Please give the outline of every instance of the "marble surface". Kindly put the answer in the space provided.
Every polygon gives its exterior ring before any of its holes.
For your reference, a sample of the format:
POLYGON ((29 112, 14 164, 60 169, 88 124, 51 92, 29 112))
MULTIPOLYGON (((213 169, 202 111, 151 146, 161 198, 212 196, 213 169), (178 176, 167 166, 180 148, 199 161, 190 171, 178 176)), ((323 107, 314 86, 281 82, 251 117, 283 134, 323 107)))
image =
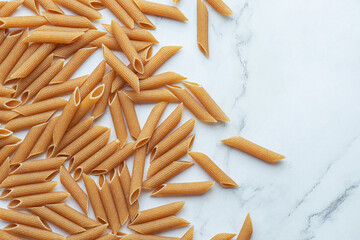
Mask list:
MULTIPOLYGON (((331 1, 319 0, 314 1, 294 0, 262 1, 258 0, 226 1, 235 13, 230 17, 223 17, 209 7, 209 23, 210 59, 205 58, 196 47, 196 1, 181 0, 178 6, 190 21, 186 23, 155 17, 150 17, 158 29, 152 33, 161 43, 154 47, 155 53, 161 46, 170 45, 185 46, 178 54, 164 65, 158 72, 175 71, 203 85, 228 115, 232 122, 210 125, 197 121, 195 128, 196 138, 192 150, 206 153, 240 185, 237 189, 225 189, 216 184, 206 195, 186 197, 151 197, 149 192, 142 193, 139 206, 144 209, 179 200, 186 200, 186 205, 178 215, 195 225, 195 239, 206 240, 221 232, 238 233, 247 213, 251 213, 254 229, 253 240, 306 240, 359 239, 360 231, 356 223, 360 220, 359 160, 360 150, 360 116, 359 111, 360 93, 360 4, 358 0, 331 1), (287 156, 278 164, 268 164, 222 144, 219 140, 235 135, 239 135, 287 156)), ((212 179, 196 164, 170 182, 201 181, 212 179)), ((83 67, 74 75, 79 76, 90 72, 103 59, 99 49, 83 67)), ((142 126, 153 105, 136 106, 142 126)), ((109 23, 114 15, 103 9, 104 18, 96 24, 102 29, 100 23, 109 23)), ((109 112, 95 123, 112 126, 109 112)), ((168 236, 181 236, 188 228, 162 233, 168 236)), ((185 109, 182 122, 188 120, 193 115, 185 109)), ((171 103, 163 116, 167 115, 177 106, 171 103)), ((0 201, 2 207, 7 205, 7 201, 0 201)), ((157 0, 169 4, 171 0, 157 0)), ((127 160, 131 168, 133 159, 127 160)), ((188 155, 182 159, 192 160, 188 155)), ((70 198, 70 203, 77 207, 70 198)))

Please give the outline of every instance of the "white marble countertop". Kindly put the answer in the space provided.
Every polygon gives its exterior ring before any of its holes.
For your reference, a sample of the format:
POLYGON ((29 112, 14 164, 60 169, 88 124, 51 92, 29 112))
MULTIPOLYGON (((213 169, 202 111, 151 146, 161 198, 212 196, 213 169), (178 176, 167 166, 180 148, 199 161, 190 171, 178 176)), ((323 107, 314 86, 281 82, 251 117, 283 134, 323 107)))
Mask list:
MULTIPOLYGON (((254 232, 251 240, 306 240, 359 239, 360 231, 356 223, 360 218, 359 162, 360 148, 360 103, 360 2, 356 0, 332 1, 319 0, 315 1, 294 0, 262 1, 258 0, 226 1, 235 14, 230 17, 223 17, 209 6, 209 23, 210 59, 205 58, 197 48, 196 39, 196 0, 181 0, 178 6, 190 21, 186 23, 155 17, 150 17, 158 29, 152 33, 161 43, 153 48, 155 52, 162 46, 171 45, 185 46, 157 72, 174 71, 187 77, 189 81, 197 82, 203 85, 228 115, 232 122, 209 125, 197 121, 195 128, 196 138, 192 150, 206 153, 240 185, 238 189, 225 189, 216 184, 208 193, 201 196, 151 198, 149 193, 142 193, 140 200, 140 210, 179 200, 186 200, 185 208, 178 214, 195 225, 195 240, 207 240, 216 234, 222 232, 238 233, 248 211, 252 217, 254 232), (286 156, 279 164, 268 164, 222 144, 220 139, 239 135, 286 156)), ((212 180, 199 166, 195 165, 170 181, 172 182, 212 180)), ((74 76, 90 73, 103 57, 99 49, 74 76)), ((144 123, 153 105, 148 104, 137 107, 140 121, 144 123)), ((97 25, 102 30, 100 23, 109 23, 114 16, 106 10, 102 10, 104 17, 97 25)), ((112 126, 109 112, 94 124, 112 126)), ((163 233, 168 236, 181 236, 188 228, 163 233)), ((182 122, 188 120, 193 115, 185 109, 182 122)), ((167 116, 176 104, 170 104, 163 115, 167 116)), ((1 207, 5 207, 8 201, 0 201, 1 207)), ((162 3, 170 4, 170 0, 157 0, 162 3)), ((133 158, 128 160, 131 169, 133 158)), ((23 15, 20 11, 15 15, 23 15)), ((191 160, 188 155, 184 159, 191 160)))

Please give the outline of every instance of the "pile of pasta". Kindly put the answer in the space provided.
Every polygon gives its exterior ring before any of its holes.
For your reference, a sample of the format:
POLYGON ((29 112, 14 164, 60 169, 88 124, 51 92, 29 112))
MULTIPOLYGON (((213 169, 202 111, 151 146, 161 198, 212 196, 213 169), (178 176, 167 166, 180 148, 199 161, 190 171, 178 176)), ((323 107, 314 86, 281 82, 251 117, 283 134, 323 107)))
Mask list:
MULTIPOLYGON (((196 164, 203 169, 223 188, 234 188, 239 186, 204 153, 190 151, 196 135, 192 133, 196 121, 193 117, 179 127, 184 106, 200 121, 212 123, 230 120, 203 87, 174 72, 157 73, 158 69, 170 58, 180 50, 181 46, 165 46, 153 55, 152 45, 159 43, 149 30, 156 28, 145 14, 150 14, 182 21, 188 20, 177 7, 139 0, 16 0, 7 2, 0 0, 0 123, 5 125, 0 130, 0 186, 3 190, 0 199, 9 200, 8 209, 0 209, 0 219, 10 222, 0 233, 0 239, 64 239, 75 240, 145 239, 184 240, 193 239, 194 225, 180 238, 153 235, 163 231, 186 226, 191 223, 175 215, 184 207, 185 201, 174 202, 150 209, 140 210, 139 197, 143 190, 152 190, 151 196, 175 196, 204 194, 214 185, 214 181, 167 183, 175 176, 196 164), (98 48, 102 48, 103 59, 89 75, 73 78, 73 74, 98 48), (109 34, 96 28, 91 21, 102 17, 99 10, 107 8, 118 18, 103 26, 109 34), (139 123, 135 106, 139 103, 155 103, 142 129, 139 123), (111 128, 93 124, 106 113, 108 107, 117 138, 109 142, 111 128), (35 12, 35 16, 10 16, 22 5, 35 12), (173 102, 179 105, 160 123, 161 118, 168 104, 173 102), (49 222, 70 234, 66 237, 51 230, 49 222), (65 201, 70 196, 75 200, 82 212, 68 205, 65 201), (60 181, 67 191, 55 191, 59 183, 52 178, 60 174, 60 181), (121 227, 128 222, 127 227, 135 232, 130 234, 121 233, 121 227), (13 134, 25 129, 29 129, 23 140, 13 134), (117 55, 120 50, 130 62, 127 66, 117 55), (129 172, 127 160, 134 156, 133 170, 129 172), (95 220, 88 216, 89 203, 94 211, 95 220), (181 160, 184 155, 189 155, 195 162, 181 160), (149 154, 150 166, 145 170, 145 162, 149 154), (72 11, 74 15, 65 14, 61 7, 72 11), (86 189, 80 187, 77 181, 83 181, 86 189), (90 175, 98 176, 97 184, 90 175), (61 97, 72 94, 68 100, 61 97), (40 12, 38 4, 46 11, 40 12), (112 69, 106 72, 107 65, 112 69), (39 157, 45 153, 47 158, 39 157)), ((277 162, 285 157, 238 136, 222 140, 227 145, 236 148, 267 162, 277 162)), ((209 55, 207 36, 207 11, 204 2, 198 0, 198 46, 205 55, 209 55)), ((249 240, 252 234, 252 222, 248 213, 237 240, 249 240)), ((206 0, 212 7, 223 15, 232 15, 231 11, 222 0, 206 0)), ((233 239, 237 234, 221 233, 210 239, 215 240, 233 239)))

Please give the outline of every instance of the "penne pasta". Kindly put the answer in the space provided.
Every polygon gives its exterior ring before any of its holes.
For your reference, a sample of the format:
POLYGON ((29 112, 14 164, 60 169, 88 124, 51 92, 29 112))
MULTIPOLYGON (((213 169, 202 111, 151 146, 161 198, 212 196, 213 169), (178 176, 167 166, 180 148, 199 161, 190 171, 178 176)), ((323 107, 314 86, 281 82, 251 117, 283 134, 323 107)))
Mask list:
POLYGON ((151 138, 148 143, 147 152, 148 153, 163 139, 164 139, 167 134, 177 126, 180 121, 182 117, 183 105, 181 102, 168 117, 156 128, 151 138))
POLYGON ((237 240, 248 240, 250 239, 253 232, 252 222, 250 216, 250 214, 248 213, 242 227, 240 232, 237 238, 237 240))
POLYGON ((23 174, 9 175, 0 185, 1 188, 7 188, 14 187, 27 184, 40 183, 46 182, 52 180, 55 176, 57 174, 58 170, 50 170, 46 171, 36 172, 25 173, 23 174))
POLYGON ((120 148, 123 148, 128 138, 128 135, 122 110, 119 98, 118 97, 117 92, 110 97, 109 106, 110 111, 113 123, 115 129, 116 135, 119 140, 120 144, 120 148))
MULTIPOLYGON (((74 53, 87 45, 91 42, 100 37, 105 35, 107 33, 96 30, 89 30, 83 35, 75 42, 67 45, 60 46, 56 49, 53 51, 54 55, 58 57, 67 58, 74 53)), ((75 1, 77 0, 72 0, 75 1)))
POLYGON ((4 86, 0 86, 0 97, 7 97, 15 93, 15 90, 12 88, 11 88, 4 86))
POLYGON ((12 110, 24 116, 29 116, 41 113, 64 108, 66 106, 67 102, 68 101, 60 97, 56 98, 49 99, 39 102, 28 105, 18 106, 12 110))
POLYGON ((177 183, 172 183, 164 184, 158 187, 152 192, 151 196, 160 196, 181 195, 196 195, 203 194, 209 190, 212 186, 215 183, 212 181, 206 181, 202 182, 197 182, 177 183))
POLYGON ((159 142, 151 152, 151 160, 153 160, 162 155, 179 143, 184 139, 191 133, 194 128, 195 124, 195 119, 193 118, 186 122, 165 138, 159 142))
POLYGON ((104 235, 99 238, 96 239, 99 240, 116 240, 121 239, 117 236, 119 235, 115 235, 111 233, 107 233, 109 234, 104 235))
POLYGON ((153 90, 145 90, 137 93, 137 92, 129 90, 125 90, 121 91, 124 92, 132 101, 136 103, 151 102, 159 102, 163 101, 168 102, 178 102, 179 100, 176 96, 169 91, 165 89, 155 89, 153 90))
POLYGON ((103 224, 108 222, 108 221, 104 207, 101 200, 99 190, 94 180, 90 177, 85 174, 82 174, 82 178, 84 182, 85 187, 87 191, 87 195, 89 196, 90 202, 96 218, 99 222, 103 224))
POLYGON ((170 164, 145 181, 143 182, 142 187, 144 189, 153 189, 165 183, 172 178, 180 173, 184 171, 191 166, 194 165, 192 162, 184 161, 175 161, 170 164))
POLYGON ((131 29, 135 28, 134 27, 134 21, 132 17, 130 17, 128 13, 124 10, 122 6, 120 6, 118 2, 114 0, 102 0, 102 2, 106 8, 110 10, 116 17, 116 18, 126 26, 131 29))
POLYGON ((6 157, 8 158, 4 160, 0 166, 0 183, 1 183, 8 177, 10 170, 10 164, 9 157, 6 157))
POLYGON ((209 240, 229 240, 233 239, 236 235, 237 234, 225 233, 220 233, 216 235, 209 240))
POLYGON ((153 24, 140 10, 135 4, 133 1, 129 0, 116 0, 120 5, 131 17, 139 27, 147 29, 156 29, 156 28, 153 24))
POLYGON ((5 147, 8 145, 14 144, 20 142, 21 140, 20 138, 16 137, 13 135, 10 136, 5 138, 1 138, 0 141, 0 148, 5 147))
POLYGON ((12 163, 10 168, 10 172, 13 176, 13 174, 18 174, 31 173, 40 171, 57 170, 59 169, 66 159, 65 157, 54 157, 56 158, 41 159, 37 160, 27 161, 19 163, 12 163))
POLYGON ((101 0, 77 0, 80 2, 96 10, 100 10, 104 8, 104 6, 101 0))
POLYGON ((23 239, 7 232, 1 229, 0 230, 0 236, 2 239, 11 240, 23 240, 23 239))
MULTIPOLYGON (((55 31, 68 32, 85 32, 89 30, 89 28, 82 28, 70 27, 58 26, 48 25, 44 25, 39 27, 33 30, 36 31, 46 31, 51 32, 55 31)), ((54 15, 58 15, 60 14, 56 14, 54 15)))
POLYGON ((139 198, 141 191, 144 172, 146 155, 146 146, 145 146, 138 148, 135 153, 134 162, 130 186, 130 192, 128 201, 132 204, 139 198))
POLYGON ((202 0, 197 0, 197 43, 200 50, 206 57, 209 57, 209 52, 208 33, 208 11, 206 6, 202 0))
POLYGON ((80 178, 84 173, 86 174, 96 167, 112 155, 118 149, 119 145, 119 140, 116 139, 102 148, 85 161, 78 166, 75 170, 74 174, 74 178, 76 181, 81 179, 80 178))
POLYGON ((124 225, 124 224, 127 220, 129 217, 129 211, 127 207, 127 202, 128 202, 125 198, 124 192, 122 187, 120 181, 117 170, 115 170, 115 169, 111 171, 109 175, 110 179, 110 189, 113 197, 117 212, 120 223, 120 225, 124 225))
POLYGON ((111 87, 111 93, 114 93, 121 89, 125 84, 126 82, 121 78, 119 78, 121 77, 117 75, 114 80, 111 87))
MULTIPOLYGON (((143 146, 149 141, 155 130, 162 115, 166 108, 168 103, 166 102, 161 102, 155 105, 155 106, 150 113, 148 118, 143 127, 143 128, 139 134, 134 147, 135 149, 139 148, 143 146)), ((146 156, 146 149, 144 149, 145 154, 146 156)))
POLYGON ((233 15, 233 13, 231 9, 221 0, 206 0, 216 11, 223 15, 228 16, 233 15))
POLYGON ((70 174, 65 168, 66 167, 61 166, 60 169, 60 180, 63 185, 75 200, 86 215, 87 215, 88 211, 88 197, 86 194, 76 182, 70 174))
MULTIPOLYGON (((130 40, 135 40, 139 41, 155 43, 160 43, 156 39, 151 33, 151 32, 145 29, 140 28, 136 28, 132 29, 125 27, 123 27, 123 30, 126 34, 130 40)), ((111 25, 109 24, 102 24, 103 27, 112 34, 113 34, 112 30, 111 29, 111 25)))
POLYGON ((46 24, 49 22, 42 16, 16 16, 14 17, 1 17, 0 20, 0 28, 25 28, 30 27, 28 28, 41 26, 46 24))
POLYGON ((194 228, 194 226, 192 226, 180 239, 181 240, 193 240, 194 228))
POLYGON ((167 166, 171 163, 177 160, 183 156, 191 149, 194 139, 195 135, 192 135, 187 138, 172 148, 164 154, 162 155, 158 158, 153 160, 148 168, 147 177, 148 178, 152 176, 167 166))
POLYGON ((73 208, 64 203, 61 203, 57 204, 52 204, 45 206, 50 209, 69 220, 70 221, 84 228, 96 227, 102 224, 98 222, 81 213, 73 208))
POLYGON ((6 1, 0 1, 0 8, 1 8, 9 2, 6 1))
MULTIPOLYGON (((93 46, 100 47, 102 47, 103 44, 107 47, 112 50, 116 50, 121 51, 121 49, 116 40, 114 37, 107 35, 100 37, 95 40, 90 42, 89 44, 93 46)), ((141 51, 152 45, 154 44, 150 42, 138 41, 134 40, 130 40, 132 44, 137 52, 141 51)))
POLYGON ((7 129, 0 129, 0 139, 3 138, 5 138, 10 136, 14 133, 13 132, 7 129))
POLYGON ((172 86, 168 85, 167 87, 179 100, 183 102, 186 107, 200 120, 206 122, 216 122, 216 120, 194 99, 187 90, 183 88, 178 86, 172 86))
POLYGON ((4 220, 4 221, 16 223, 21 224, 40 229, 52 231, 48 224, 37 216, 33 215, 34 214, 25 213, 18 211, 11 210, 2 208, 0 208, 0 219, 4 220))
POLYGON ((3 44, 3 42, 6 38, 8 34, 9 30, 7 29, 0 29, 0 46, 2 42, 3 44))
POLYGON ((92 112, 92 116, 96 119, 105 113, 109 98, 111 92, 111 88, 113 80, 115 79, 116 75, 115 71, 112 70, 106 74, 105 75, 102 80, 102 84, 104 84, 104 90, 103 94, 96 104, 92 112))
POLYGON ((285 158, 286 157, 282 155, 267 149, 247 140, 239 136, 235 136, 230 138, 221 140, 223 143, 227 145, 238 149, 255 157, 267 162, 273 163, 285 158))
POLYGON ((133 102, 130 99, 126 94, 121 91, 117 93, 123 110, 124 116, 126 120, 130 135, 136 140, 141 131, 137 116, 133 102))
POLYGON ((38 183, 23 185, 8 188, 4 189, 0 196, 0 199, 8 199, 39 194, 51 192, 57 185, 59 183, 55 181, 50 181, 48 182, 38 183))
POLYGON ((105 61, 101 61, 99 64, 88 77, 79 89, 81 98, 84 99, 95 87, 102 79, 104 76, 106 68, 106 64, 105 61))
POLYGON ((54 0, 36 0, 36 2, 40 4, 46 11, 47 12, 55 14, 64 14, 64 12, 52 1, 54 0))
POLYGON ((13 109, 17 107, 21 104, 21 101, 18 100, 14 98, 0 97, 0 109, 5 110, 9 110, 13 109))
POLYGON ((106 230, 108 225, 107 224, 103 224, 105 225, 98 226, 90 229, 85 232, 74 235, 71 235, 66 238, 66 240, 91 240, 96 239, 102 235, 105 231, 106 230))
POLYGON ((88 18, 81 16, 66 15, 60 14, 48 13, 44 12, 46 13, 42 13, 43 15, 46 19, 51 25, 64 27, 79 28, 85 28, 96 29, 96 28, 91 22, 88 18))
POLYGON ((181 81, 187 79, 187 78, 180 75, 174 72, 166 72, 161 74, 160 74, 149 77, 140 81, 140 89, 141 91, 145 90, 149 90, 157 88, 170 84, 181 81))
POLYGON ((15 118, 19 115, 18 113, 11 111, 5 110, 1 110, 0 108, 0 123, 6 123, 15 118))
POLYGON ((148 14, 163 17, 172 19, 180 21, 188 21, 188 20, 184 15, 177 7, 148 1, 142 0, 135 0, 135 4, 139 7, 140 11, 146 14, 148 14))
POLYGON ((178 238, 174 237, 167 237, 155 235, 146 235, 134 233, 132 233, 127 235, 120 239, 123 240, 156 240, 178 240, 178 238))
POLYGON ((131 225, 135 225, 156 220, 174 215, 180 211, 183 207, 185 203, 185 201, 178 201, 180 202, 176 202, 160 206, 145 210, 139 212, 133 222, 131 222, 131 225))
POLYGON ((25 6, 32 11, 37 15, 40 15, 38 4, 35 3, 35 0, 24 0, 23 5, 25 6))
POLYGON ((58 123, 56 129, 53 134, 53 139, 55 147, 58 146, 65 133, 69 126, 69 125, 73 118, 80 104, 81 100, 81 98, 79 88, 76 88, 70 98, 68 102, 64 108, 63 111, 58 120, 58 123))
POLYGON ((181 218, 174 216, 170 216, 147 222, 134 225, 134 224, 130 225, 129 228, 133 230, 142 234, 151 234, 174 228, 184 227, 185 226, 190 224, 189 222, 181 218))
POLYGON ((40 206, 42 207, 38 207, 28 208, 27 210, 32 213, 49 222, 69 233, 74 234, 87 231, 86 230, 86 229, 72 222, 45 206, 40 206))
POLYGON ((0 17, 7 17, 11 15, 17 10, 17 8, 23 4, 23 0, 14 0, 16 1, 11 1, 6 3, 5 5, 0 8, 0 17))
POLYGON ((83 16, 91 20, 95 20, 100 19, 102 18, 102 14, 92 8, 85 5, 78 1, 74 0, 52 0, 56 3, 81 16, 83 16))
POLYGON ((0 163, 3 163, 7 158, 8 157, 9 157, 17 150, 21 143, 22 142, 16 142, 18 143, 9 144, 5 146, 0 149, 0 163))
POLYGON ((225 173, 206 155, 200 152, 188 152, 189 155, 212 177, 223 187, 228 188, 234 188, 239 186, 225 173))
POLYGON ((48 239, 57 240, 63 240, 67 239, 63 236, 57 233, 45 230, 32 227, 15 223, 13 223, 8 225, 3 229, 6 231, 12 234, 19 235, 26 237, 27 237, 40 240, 50 240, 48 239))
POLYGON ((23 32, 24 31, 19 30, 18 31, 14 31, 7 35, 5 39, 0 46, 0 63, 2 63, 12 49, 15 44, 16 44, 18 40, 21 36, 23 32))
POLYGON ((74 42, 79 39, 83 34, 84 36, 84 32, 80 31, 79 32, 59 31, 53 32, 55 31, 33 31, 29 36, 24 39, 24 42, 46 43, 63 44, 69 44, 74 42))

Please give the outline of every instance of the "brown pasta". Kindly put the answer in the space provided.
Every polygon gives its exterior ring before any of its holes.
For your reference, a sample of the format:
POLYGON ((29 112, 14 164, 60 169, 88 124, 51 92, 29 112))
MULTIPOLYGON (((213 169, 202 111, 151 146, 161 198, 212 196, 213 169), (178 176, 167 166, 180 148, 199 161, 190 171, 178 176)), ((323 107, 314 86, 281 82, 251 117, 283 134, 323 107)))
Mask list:
POLYGON ((29 116, 41 113, 50 111, 64 108, 66 106, 67 100, 66 100, 62 98, 53 98, 51 99, 45 100, 40 102, 29 104, 31 105, 25 105, 14 108, 13 111, 17 112, 22 115, 25 116, 29 116))
POLYGON ((113 123, 115 129, 116 135, 119 140, 120 144, 120 148, 121 148, 125 145, 128 138, 128 135, 122 110, 119 98, 118 97, 117 92, 110 97, 109 106, 110 111, 113 123))
POLYGON ((180 239, 181 240, 193 240, 194 228, 194 226, 192 226, 180 239))
POLYGON ((107 228, 107 224, 103 224, 105 225, 98 226, 90 229, 85 232, 74 235, 71 235, 66 238, 66 240, 89 240, 96 239, 102 235, 105 231, 107 228))
POLYGON ((231 9, 221 0, 206 0, 216 11, 223 15, 228 16, 233 15, 233 13, 231 9))
POLYGON ((50 181, 48 182, 38 183, 23 185, 8 188, 4 189, 0 196, 0 199, 8 199, 39 194, 51 192, 57 185, 59 183, 55 181, 50 181))
POLYGON ((52 1, 54 0, 36 0, 36 2, 40 4, 47 12, 55 14, 64 14, 64 12, 52 1))
MULTIPOLYGON (((34 31, 45 31, 52 32, 56 31, 67 32, 85 32, 89 30, 89 28, 78 28, 74 27, 58 26, 48 25, 44 25, 35 29, 34 31)), ((54 14, 57 15, 59 14, 54 14)))
POLYGON ((23 32, 24 31, 19 30, 18 31, 14 31, 8 34, 5 39, 0 46, 0 63, 2 63, 4 59, 8 56, 9 52, 11 51, 13 47, 21 36, 23 32))
POLYGON ((13 94, 14 92, 15 94, 15 90, 11 88, 3 86, 0 86, 0 97, 8 97, 8 96, 13 94))
POLYGON ((113 197, 117 212, 120 223, 120 225, 124 225, 124 224, 127 220, 129 216, 129 211, 127 207, 127 202, 128 202, 125 198, 124 191, 121 185, 119 177, 117 170, 115 170, 115 169, 111 171, 109 175, 110 179, 110 189, 113 197))
POLYGON ((0 141, 0 148, 5 147, 5 146, 17 143, 21 141, 21 139, 13 135, 10 136, 5 138, 1 138, 0 141))
POLYGON ((135 4, 133 1, 129 0, 116 0, 125 11, 130 15, 133 20, 134 18, 135 23, 142 28, 151 29, 156 29, 156 28, 153 24, 140 10, 135 4))
POLYGON ((120 239, 125 240, 140 240, 138 239, 145 240, 177 240, 180 238, 172 237, 167 237, 155 235, 146 235, 134 233, 132 233, 127 235, 120 239))
POLYGON ((142 0, 135 0, 136 4, 143 13, 168 18, 180 21, 188 21, 188 20, 184 15, 177 7, 173 6, 166 5, 148 1, 142 0))
POLYGON ((170 217, 166 217, 159 219, 143 223, 134 225, 130 225, 129 228, 142 234, 151 234, 159 232, 170 229, 175 228, 183 227, 191 223, 181 218, 174 216, 168 216, 170 217))
POLYGON ((132 174, 130 186, 130 192, 128 201, 132 204, 139 198, 141 191, 144 172, 146 155, 146 146, 145 146, 138 148, 135 153, 134 162, 132 174))
POLYGON ((125 90, 121 91, 124 92, 132 101, 136 103, 151 102, 159 102, 163 101, 168 102, 178 102, 179 100, 174 94, 169 91, 165 89, 155 89, 151 90, 146 90, 138 92, 138 93, 134 91, 130 90, 125 90))
POLYGON ((4 179, 6 179, 8 176, 10 172, 10 161, 8 156, 7 159, 6 159, 1 163, 0 168, 0 183, 2 183, 4 179))
POLYGON ((85 81, 81 86, 80 89, 79 88, 81 98, 84 99, 95 87, 102 79, 104 76, 106 68, 106 64, 104 60, 103 59, 88 77, 85 81))
POLYGON ((11 164, 10 173, 13 174, 18 174, 31 173, 39 171, 58 170, 63 163, 66 159, 65 157, 54 157, 56 158, 41 159, 37 160, 27 161, 20 163, 13 163, 11 164))
POLYGON ((35 0, 24 0, 23 5, 25 6, 32 11, 37 15, 41 14, 39 12, 39 8, 37 4, 36 5, 35 0))
POLYGON ((43 15, 46 19, 51 25, 64 27, 81 28, 85 28, 96 29, 96 28, 91 22, 88 18, 81 16, 66 15, 49 13, 42 13, 43 15))
POLYGON ((237 238, 237 240, 248 240, 250 239, 253 232, 253 228, 252 223, 250 216, 250 214, 248 213, 242 227, 240 232, 237 238))
POLYGON ((17 107, 21 104, 21 101, 17 100, 18 99, 4 97, 0 97, 0 109, 6 110, 10 110, 17 107))
POLYGON ((116 17, 116 18, 126 26, 129 28, 133 29, 134 27, 134 21, 129 15, 123 8, 123 7, 119 5, 117 1, 113 0, 102 0, 102 2, 106 8, 108 8, 116 17))
POLYGON ((197 43, 200 50, 206 57, 209 57, 209 52, 208 33, 208 11, 206 6, 202 0, 197 0, 197 43))
POLYGON ((21 143, 22 142, 16 142, 18 143, 10 144, 9 144, 5 146, 0 149, 0 163, 2 163, 17 150, 21 143))
MULTIPOLYGON (((140 28, 136 28, 132 29, 125 27, 123 27, 123 30, 126 34, 130 40, 135 40, 139 41, 155 43, 160 43, 156 39, 151 33, 151 32, 145 29, 140 28)), ((102 24, 103 27, 112 34, 111 25, 109 24, 102 24)))
POLYGON ((101 19, 102 17, 102 15, 97 11, 75 0, 52 0, 56 3, 60 5, 81 16, 87 17, 88 19, 92 20, 101 19))
POLYGON ((147 90, 158 88, 166 85, 185 80, 187 78, 180 75, 174 72, 167 72, 160 74, 149 77, 140 81, 140 91, 147 90))
POLYGON ((229 240, 233 239, 236 235, 237 234, 225 233, 221 233, 217 234, 209 240, 229 240))
POLYGON ((111 91, 111 87, 116 75, 115 71, 112 70, 106 74, 105 75, 102 80, 102 82, 104 85, 104 90, 103 94, 96 104, 92 112, 92 116, 96 119, 105 113, 109 98, 111 91))
POLYGON ((77 0, 80 2, 96 10, 99 10, 104 8, 104 6, 101 0, 77 0))
MULTIPOLYGON (((116 50, 121 51, 121 49, 116 40, 114 37, 107 35, 100 37, 90 42, 90 45, 98 47, 102 47, 103 44, 107 47, 112 50, 116 50)), ((130 40, 132 44, 137 52, 141 51, 152 45, 154 43, 142 41, 130 40)))
POLYGON ((114 93, 121 89, 125 84, 126 82, 121 78, 119 78, 121 77, 117 75, 114 80, 111 87, 111 93, 114 93))
POLYGON ((121 91, 117 93, 123 110, 124 116, 126 120, 130 135, 136 140, 141 131, 137 116, 135 109, 134 104, 130 99, 124 92, 121 91))
POLYGON ((10 233, 23 236, 37 239, 42 240, 46 240, 50 239, 55 240, 65 240, 65 237, 57 233, 36 228, 31 227, 29 226, 18 224, 13 223, 8 225, 4 228, 4 230, 10 233))
POLYGON ((7 129, 0 129, 0 139, 3 138, 5 138, 10 136, 14 133, 13 132, 7 129))
POLYGON ((155 189, 152 193, 151 196, 159 196, 180 195, 196 195, 203 194, 206 192, 211 188, 214 183, 213 181, 206 181, 202 182, 198 182, 178 183, 172 183, 164 184, 155 189))
POLYGON ((23 240, 23 239, 7 232, 1 229, 0 230, 0 237, 7 240, 23 240))
POLYGON ((85 33, 82 31, 77 32, 63 31, 33 31, 29 36, 24 39, 24 42, 44 43, 63 44, 69 44, 74 42, 80 38, 85 33))
POLYGON ((52 180, 55 176, 57 174, 58 170, 47 170, 49 171, 34 172, 19 174, 13 175, 9 175, 0 185, 1 188, 8 188, 27 184, 40 183, 52 180))
POLYGON ((15 118, 19 115, 18 113, 11 111, 5 110, 1 110, 0 108, 0 123, 6 123, 15 118))
POLYGON ((23 28, 30 27, 28 28, 41 26, 46 24, 49 22, 42 16, 17 16, 15 17, 1 17, 0 20, 0 28, 23 28))
POLYGON ((48 204, 52 204, 59 203, 63 202, 70 194, 66 192, 62 192, 58 191, 60 192, 54 192, 39 194, 27 196, 16 198, 10 201, 9 205, 8 203, 8 208, 13 209, 27 208, 32 207, 43 206, 48 204))
POLYGON ((34 214, 25 213, 18 211, 11 210, 2 208, 0 208, 0 219, 9 222, 17 223, 33 227, 40 229, 52 231, 48 224, 37 216, 33 215, 34 214))
POLYGON ((21 0, 14 0, 16 1, 11 1, 6 3, 5 5, 0 8, 0 17, 7 17, 11 15, 15 12, 20 5, 22 5, 23 1, 21 0))

